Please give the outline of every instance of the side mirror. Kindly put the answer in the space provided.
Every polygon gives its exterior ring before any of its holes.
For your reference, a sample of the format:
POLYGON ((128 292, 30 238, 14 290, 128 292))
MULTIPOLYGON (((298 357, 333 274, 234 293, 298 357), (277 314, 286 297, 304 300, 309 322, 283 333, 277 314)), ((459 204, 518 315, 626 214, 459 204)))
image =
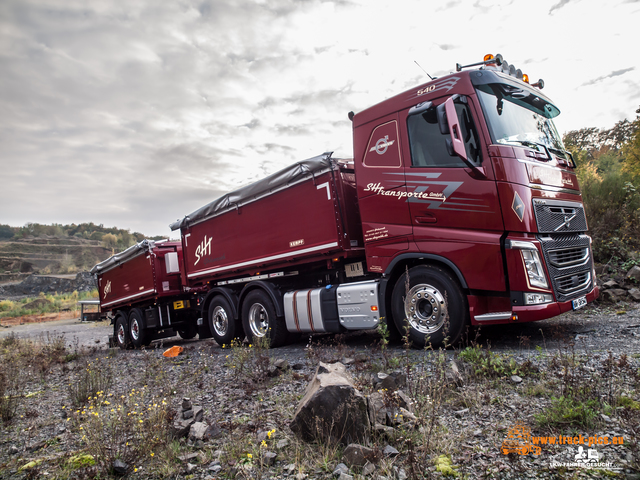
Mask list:
MULTIPOLYGON (((467 98, 455 95, 446 100, 444 104, 437 106, 437 117, 441 133, 450 137, 446 140, 448 152, 452 156, 459 156, 467 166, 483 177, 487 176, 485 175, 481 165, 481 160, 477 157, 471 160, 467 153, 464 136, 463 132, 468 132, 472 127, 467 120, 464 131, 461 126, 459 117, 454 104, 455 100, 459 98, 463 101, 467 98)), ((468 137, 465 141, 469 141, 468 137)))

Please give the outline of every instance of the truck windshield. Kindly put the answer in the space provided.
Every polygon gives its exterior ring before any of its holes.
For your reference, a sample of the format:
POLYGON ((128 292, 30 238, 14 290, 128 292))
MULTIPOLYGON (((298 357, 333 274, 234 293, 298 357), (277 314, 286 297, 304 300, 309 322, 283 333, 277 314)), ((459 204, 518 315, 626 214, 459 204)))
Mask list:
POLYGON ((560 113, 556 107, 531 91, 500 83, 490 83, 477 86, 477 93, 480 100, 493 142, 503 144, 515 144, 529 146, 536 149, 542 145, 564 155, 564 147, 560 136, 557 131, 552 119, 560 113))

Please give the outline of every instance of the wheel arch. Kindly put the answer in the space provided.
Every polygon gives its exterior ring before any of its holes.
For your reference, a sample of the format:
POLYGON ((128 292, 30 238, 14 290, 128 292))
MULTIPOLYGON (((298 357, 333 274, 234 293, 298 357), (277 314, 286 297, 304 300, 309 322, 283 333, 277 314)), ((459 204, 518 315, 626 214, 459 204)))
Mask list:
POLYGON ((222 287, 216 287, 207 292, 202 305, 202 318, 208 320, 209 311, 208 313, 209 306, 213 298, 217 295, 221 295, 227 300, 231 307, 233 319, 238 321, 239 317, 239 310, 240 300, 234 290, 222 287))
POLYGON ((265 291, 271 299, 273 303, 278 317, 284 317, 284 307, 283 296, 277 286, 269 282, 259 280, 248 283, 242 290, 239 296, 238 305, 241 305, 248 293, 254 290, 259 289, 265 291))
POLYGON ((393 289, 398 279, 406 270, 419 265, 433 265, 442 268, 450 273, 453 278, 457 280, 464 291, 468 291, 468 286, 462 273, 458 267, 450 260, 442 256, 433 254, 412 253, 400 254, 392 260, 385 272, 385 276, 380 284, 381 291, 380 298, 384 299, 384 311, 380 313, 382 317, 391 314, 391 300, 393 289))

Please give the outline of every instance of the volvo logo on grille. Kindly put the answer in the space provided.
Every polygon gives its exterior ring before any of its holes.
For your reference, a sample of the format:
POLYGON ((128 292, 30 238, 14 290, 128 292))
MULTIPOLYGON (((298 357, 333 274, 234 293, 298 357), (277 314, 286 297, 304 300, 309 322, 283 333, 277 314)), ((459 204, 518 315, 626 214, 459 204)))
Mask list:
POLYGON ((554 231, 557 231, 566 226, 567 229, 571 228, 570 227, 570 222, 575 218, 577 214, 574 213, 572 216, 566 215, 564 217, 564 222, 554 229, 554 231))

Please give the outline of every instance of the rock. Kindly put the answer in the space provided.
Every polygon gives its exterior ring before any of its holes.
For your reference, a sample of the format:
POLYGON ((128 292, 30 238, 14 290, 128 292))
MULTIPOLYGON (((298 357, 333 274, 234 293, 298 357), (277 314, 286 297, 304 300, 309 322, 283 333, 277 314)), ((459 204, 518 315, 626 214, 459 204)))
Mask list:
POLYGON ((626 290, 619 288, 614 288, 616 289, 611 289, 610 292, 619 297, 623 297, 626 296, 627 292, 626 290))
POLYGON ((617 296, 610 290, 605 290, 601 292, 602 300, 602 301, 615 303, 619 300, 617 296))
POLYGON ((19 453, 19 449, 15 445, 11 445, 8 450, 8 451, 10 455, 14 455, 18 453, 19 453))
POLYGON ((182 461, 184 463, 188 462, 193 459, 198 458, 198 453, 188 453, 190 454, 185 454, 178 457, 178 459, 182 461))
POLYGON ((202 440, 208 428, 207 424, 203 422, 194 422, 190 427, 189 434, 189 438, 193 441, 202 440))
POLYGON ((313 379, 308 386, 305 395, 299 404, 290 425, 293 432, 301 438, 307 441, 333 441, 345 444, 368 439, 370 431, 367 403, 366 397, 356 389, 350 376, 346 371, 346 367, 340 363, 332 364, 327 364, 320 362, 313 379))
POLYGON ((191 473, 197 468, 197 465, 189 463, 187 463, 186 470, 186 472, 190 474, 191 473))
POLYGON ((213 472, 215 474, 219 473, 222 469, 221 465, 217 464, 218 465, 210 465, 209 467, 209 471, 213 472))
POLYGON ((342 361, 343 364, 348 366, 354 364, 355 362, 355 358, 345 357, 342 361))
POLYGON ((128 465, 121 460, 117 459, 113 461, 112 467, 113 471, 118 475, 124 475, 126 474, 128 469, 128 465))
POLYGON ((601 414, 601 418, 607 423, 611 423, 611 421, 612 421, 610 417, 604 414, 601 414))
POLYGON ((478 429, 474 431, 473 434, 475 437, 479 437, 482 436, 482 430, 480 429, 478 429))
POLYGON ((640 267, 636 265, 637 266, 634 266, 627 272, 626 277, 627 279, 632 280, 638 283, 640 283, 640 267))
POLYGON ((375 469, 375 465, 372 463, 368 461, 367 461, 364 466, 362 470, 362 474, 365 476, 368 476, 374 473, 375 469))
POLYGON ((522 378, 517 375, 512 375, 511 377, 511 381, 514 383, 521 383, 523 381, 522 378))
POLYGON ((282 439, 278 441, 276 445, 277 448, 280 449, 286 448, 289 444, 289 443, 288 439, 282 439))
POLYGON ((399 451, 393 447, 389 445, 387 445, 383 450, 383 455, 386 457, 394 457, 398 455, 399 455, 399 451))
POLYGON ((175 438, 181 438, 187 436, 189 432, 191 425, 202 420, 203 416, 203 410, 201 406, 197 406, 192 409, 193 414, 191 418, 185 419, 183 417, 182 412, 177 413, 174 419, 172 426, 172 433, 175 438))
POLYGON ((348 445, 345 449, 343 453, 343 457, 346 464, 353 466, 364 466, 368 459, 373 457, 373 450, 369 448, 362 445, 352 443, 348 445))
POLYGON ((633 287, 635 288, 631 288, 628 292, 628 295, 634 299, 636 301, 640 301, 640 289, 633 287))
POLYGON ((193 409, 182 410, 182 418, 186 420, 192 418, 194 415, 193 409))
POLYGON ((203 441, 207 442, 211 440, 219 437, 223 435, 223 430, 221 429, 216 425, 210 425, 206 430, 202 438, 203 441))
POLYGON ((269 451, 268 451, 263 454, 263 461, 264 465, 270 466, 274 466, 277 456, 277 454, 273 452, 269 451))
POLYGON ((401 371, 394 371, 389 374, 390 377, 392 377, 395 383, 396 387, 396 389, 406 387, 407 380, 406 373, 405 373, 401 371))
POLYGON ((347 474, 344 473, 341 473, 338 477, 337 476, 338 480, 352 480, 355 478, 351 475, 347 474))
POLYGON ((181 406, 183 411, 192 409, 192 403, 189 397, 184 397, 181 406))
POLYGON ((459 417, 461 417, 465 414, 469 412, 469 408, 467 408, 457 411, 455 411, 454 414, 459 417))
POLYGON ((602 284, 605 289, 610 289, 619 288, 619 285, 615 280, 612 279, 602 284))
POLYGON ((304 364, 300 363, 295 363, 294 365, 293 363, 292 369, 297 371, 305 369, 304 368, 304 364))
POLYGON ((375 391, 367 397, 367 402, 369 418, 371 425, 380 424, 386 424, 386 409, 384 400, 384 396, 379 392, 375 391))
POLYGON ((348 474, 349 470, 349 468, 343 463, 339 463, 336 467, 332 473, 333 476, 336 477, 340 476, 340 474, 348 474))
POLYGON ((408 477, 404 469, 400 468, 398 472, 398 480, 406 480, 408 477))
POLYGON ((408 395, 401 390, 398 390, 395 394, 398 402, 398 406, 406 409, 410 411, 411 412, 413 412, 413 405, 412 407, 413 402, 408 395))
POLYGON ((462 376, 459 371, 459 369, 455 360, 452 360, 449 365, 450 368, 445 372, 445 375, 448 383, 454 384, 458 387, 464 386, 464 380, 462 376))
POLYGON ((278 369, 281 370, 285 370, 289 369, 289 364, 286 359, 278 359, 274 362, 274 366, 278 369))

